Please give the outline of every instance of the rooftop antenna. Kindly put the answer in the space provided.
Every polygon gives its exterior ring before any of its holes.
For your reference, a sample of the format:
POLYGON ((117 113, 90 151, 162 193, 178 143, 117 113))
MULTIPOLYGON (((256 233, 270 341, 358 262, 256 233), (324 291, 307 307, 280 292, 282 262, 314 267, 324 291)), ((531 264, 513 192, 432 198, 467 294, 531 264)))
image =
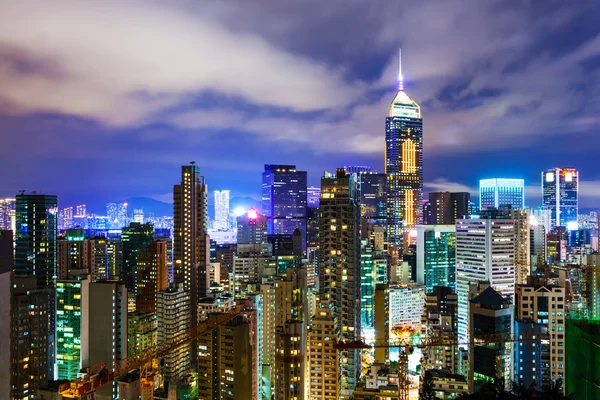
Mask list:
POLYGON ((190 161, 190 164, 193 165, 197 162, 194 161, 190 161))
POLYGON ((398 89, 399 91, 403 91, 404 88, 402 70, 402 61, 401 48, 399 48, 399 64, 398 83, 398 89))

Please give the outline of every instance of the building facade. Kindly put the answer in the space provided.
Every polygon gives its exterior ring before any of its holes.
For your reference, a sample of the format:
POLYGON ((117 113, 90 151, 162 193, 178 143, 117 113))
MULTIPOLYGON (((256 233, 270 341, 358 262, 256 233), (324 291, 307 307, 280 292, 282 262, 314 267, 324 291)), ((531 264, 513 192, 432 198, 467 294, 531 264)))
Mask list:
POLYGON ((456 229, 455 225, 419 225, 417 228, 417 269, 416 273, 417 277, 417 284, 425 286, 428 292, 431 292, 435 286, 447 286, 455 290, 456 284, 456 229))
POLYGON ((491 178, 493 179, 488 179, 480 180, 479 192, 480 196, 480 210, 495 208, 497 209, 503 206, 510 206, 515 209, 525 209, 524 180, 521 179, 491 178))
POLYGON ((509 219, 469 219, 467 220, 458 220, 456 224, 456 290, 458 297, 458 334, 460 343, 467 343, 469 338, 468 334, 470 330, 468 326, 469 304, 469 283, 475 283, 479 281, 487 281, 505 297, 514 300, 515 275, 514 244, 514 222, 509 219))
POLYGON ((467 218, 470 214, 469 206, 470 204, 470 193, 466 192, 429 192, 429 200, 423 214, 423 224, 430 225, 454 225, 457 219, 467 218))

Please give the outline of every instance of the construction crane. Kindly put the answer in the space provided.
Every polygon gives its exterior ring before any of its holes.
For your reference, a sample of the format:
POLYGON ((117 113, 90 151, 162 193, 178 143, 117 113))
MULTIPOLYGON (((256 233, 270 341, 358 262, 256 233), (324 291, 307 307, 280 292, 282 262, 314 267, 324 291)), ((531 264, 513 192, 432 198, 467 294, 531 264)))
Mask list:
POLYGON ((233 312, 212 314, 209 319, 199 324, 185 333, 160 343, 156 346, 151 346, 139 353, 120 360, 109 366, 102 362, 83 369, 86 375, 73 381, 62 384, 59 389, 59 393, 63 398, 74 399, 85 398, 101 386, 119 379, 132 371, 139 370, 142 393, 142 400, 153 400, 154 376, 158 363, 157 361, 179 347, 198 338, 205 333, 213 329, 226 324, 242 313, 238 311, 233 312))
POLYGON ((336 349, 352 349, 361 350, 373 348, 399 348, 400 350, 398 365, 398 376, 399 396, 400 400, 409 400, 408 355, 412 353, 415 348, 423 349, 432 347, 459 346, 466 346, 487 344, 508 343, 534 341, 541 340, 543 336, 538 333, 524 333, 522 334, 492 334, 475 336, 470 341, 459 343, 456 336, 431 336, 423 338, 419 337, 412 337, 400 338, 391 342, 384 340, 377 340, 371 345, 358 340, 354 341, 338 342, 335 346, 336 349))

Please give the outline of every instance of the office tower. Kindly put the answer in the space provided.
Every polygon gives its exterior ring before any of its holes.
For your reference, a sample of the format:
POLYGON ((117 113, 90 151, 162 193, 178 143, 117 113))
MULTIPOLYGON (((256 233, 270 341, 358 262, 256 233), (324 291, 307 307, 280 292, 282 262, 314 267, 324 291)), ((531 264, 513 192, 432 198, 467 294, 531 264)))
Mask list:
POLYGON ((262 195, 263 213, 267 220, 269 234, 292 234, 298 228, 305 239, 306 237, 307 182, 307 173, 304 171, 297 171, 295 165, 264 165, 265 170, 262 175, 262 195))
POLYGON ((415 333, 420 331, 421 321, 421 317, 423 313, 425 301, 425 287, 414 285, 390 285, 389 290, 389 302, 390 328, 393 330, 409 331, 415 333))
POLYGON ((122 268, 123 259, 122 258, 122 242, 117 240, 112 240, 101 237, 96 237, 94 240, 94 264, 93 268, 94 272, 93 280, 108 280, 117 279, 122 268))
POLYGON ((133 222, 141 224, 145 223, 144 222, 144 213, 143 209, 134 209, 133 214, 133 222))
POLYGON ((417 265, 416 280, 417 284, 425 286, 428 293, 432 292, 436 286, 447 286, 455 290, 456 284, 456 229, 455 225, 419 225, 417 228, 417 258, 416 256, 417 265))
POLYGON ((56 357, 55 375, 57 380, 73 380, 77 378, 82 367, 88 366, 89 343, 88 341, 90 328, 89 323, 89 282, 87 274, 82 276, 59 279, 56 283, 56 357))
POLYGON ((57 226, 58 224, 58 230, 60 231, 64 231, 73 227, 73 207, 67 207, 59 210, 58 219, 57 226))
POLYGON ((349 174, 356 174, 367 173, 371 173, 373 172, 373 168, 369 166, 345 166, 343 167, 347 172, 349 174))
POLYGON ((385 172, 388 178, 387 187, 387 238, 393 258, 396 252, 402 253, 410 243, 409 233, 420 221, 420 204, 423 186, 423 122, 421 116, 420 106, 404 92, 400 56, 399 63, 399 78, 398 91, 390 106, 389 114, 386 118, 385 172))
POLYGON ((137 293, 137 265, 139 253, 148 249, 154 237, 152 224, 143 224, 132 222, 129 226, 122 229, 121 239, 123 255, 123 264, 120 278, 125 282, 130 293, 137 293))
MULTIPOLYGON (((184 335, 192 328, 190 316, 191 311, 190 292, 185 290, 183 284, 180 283, 169 287, 165 290, 158 293, 158 310, 157 314, 158 322, 158 344, 162 343, 167 340, 175 340, 184 335)), ((193 349, 190 342, 176 348, 164 357, 164 370, 163 374, 166 382, 173 382, 187 373, 190 367, 190 355, 193 349)))
POLYGON ((238 245, 238 254, 234 256, 232 271, 229 278, 230 284, 231 294, 243 297, 248 290, 247 283, 260 283, 264 277, 275 275, 276 266, 267 243, 261 245, 238 245))
POLYGON ((600 398, 600 393, 598 361, 600 358, 600 321, 596 319, 592 320, 584 319, 567 319, 566 324, 565 356, 566 362, 565 387, 564 388, 565 393, 577 393, 577 398, 588 399, 596 399, 600 398))
POLYGON ((479 206, 480 210, 484 210, 488 208, 495 208, 497 209, 503 206, 510 206, 515 209, 524 209, 524 179, 519 179, 491 178, 493 179, 488 179, 480 180, 479 188, 480 198, 480 202, 479 206))
MULTIPOLYGON (((360 334, 360 243, 359 206, 357 202, 356 184, 353 175, 348 175, 344 169, 337 169, 335 176, 326 172, 321 180, 320 219, 320 230, 318 260, 320 300, 327 300, 333 309, 343 340, 357 340, 360 334)), ((350 397, 360 375, 360 360, 358 351, 352 349, 340 350, 340 358, 347 360, 342 366, 340 381, 340 396, 350 397)))
POLYGON ((11 351, 11 279, 14 266, 13 245, 13 234, 11 230, 0 230, 0 293, 5 293, 0 298, 0 336, 3 340, 0 340, 0 394, 6 396, 10 396, 11 390, 10 384, 11 378, 11 359, 10 355, 11 351))
MULTIPOLYGON (((469 315, 469 338, 481 335, 510 335, 513 331, 513 313, 514 309, 510 301, 499 292, 488 286, 485 290, 481 291, 477 296, 470 300, 469 315)), ((512 343, 507 341, 496 343, 470 343, 469 348, 470 371, 469 382, 477 389, 482 385, 497 377, 503 378, 507 389, 513 377, 512 350, 512 343)))
MULTIPOLYGON (((379 284, 375 286, 374 299, 374 335, 376 343, 389 343, 390 335, 390 327, 389 288, 389 284, 379 284)), ((385 347, 376 347, 374 350, 374 359, 376 363, 384 364, 388 362, 389 358, 389 348, 385 347)))
POLYGON ((276 331, 275 382, 275 398, 283 400, 304 399, 305 379, 305 340, 304 323, 300 321, 290 321, 281 326, 278 326, 276 331))
POLYGON ((51 330, 49 329, 50 315, 53 311, 52 306, 52 300, 53 294, 52 289, 46 287, 38 288, 38 278, 34 275, 23 277, 15 277, 10 295, 11 300, 10 347, 11 372, 10 383, 10 399, 33 399, 38 389, 46 386, 48 380, 54 378, 49 372, 54 368, 50 368, 49 363, 54 361, 54 356, 48 353, 55 351, 48 344, 51 330))
POLYGON ((158 325, 157 314, 150 312, 142 312, 136 311, 136 312, 128 314, 128 356, 130 356, 141 353, 149 348, 157 346, 158 340, 158 325))
POLYGON ((221 191, 214 191, 214 208, 215 212, 214 227, 215 230, 227 230, 229 227, 230 199, 230 190, 223 190, 221 191))
POLYGON ((319 187, 309 186, 311 187, 307 187, 307 207, 310 208, 314 209, 318 209, 319 205, 320 197, 320 189, 319 187))
POLYGON ((57 275, 58 279, 66 279, 74 275, 84 275, 93 274, 94 264, 94 240, 85 240, 85 234, 84 230, 78 229, 67 229, 65 237, 57 241, 58 247, 58 258, 57 275))
POLYGON ((542 386, 549 386, 551 382, 564 378, 565 366, 565 357, 564 353, 565 339, 564 335, 566 314, 566 288, 536 282, 532 276, 527 284, 517 286, 515 294, 517 318, 528 321, 534 322, 541 326, 540 331, 544 332, 544 339, 541 344, 541 357, 542 369, 536 372, 541 376, 542 386))
POLYGON ((461 219, 456 221, 456 291, 458 295, 458 330, 459 342, 464 343, 468 342, 470 329, 468 325, 469 308, 469 283, 481 281, 489 281, 494 288, 512 301, 514 297, 515 275, 514 248, 514 221, 507 219, 461 219))
POLYGON ((317 312, 312 319, 312 326, 308 334, 308 354, 310 378, 310 391, 309 398, 316 400, 338 400, 342 395, 340 392, 339 384, 342 378, 340 372, 340 352, 335 347, 337 342, 341 337, 339 327, 333 309, 325 301, 317 308, 317 312))
POLYGON ((237 218, 237 224, 238 228, 237 233, 237 244, 259 244, 267 242, 267 218, 262 214, 253 208, 251 208, 248 212, 238 217, 237 218))
POLYGON ((536 340, 526 340, 515 342, 514 347, 514 380, 520 384, 527 388, 533 386, 540 389, 542 386, 542 338, 547 336, 547 332, 543 332, 543 326, 530 319, 523 319, 517 314, 515 320, 515 335, 518 337, 530 337, 536 340))
POLYGON ((18 228, 16 232, 15 265, 15 276, 35 276, 38 283, 38 289, 52 287, 52 279, 57 273, 57 248, 56 244, 57 224, 57 196, 30 194, 21 194, 16 196, 16 224, 18 228))
POLYGON ((545 209, 550 211, 550 226, 548 231, 552 229, 556 226, 561 226, 570 230, 577 229, 578 211, 578 189, 579 175, 577 170, 570 168, 554 168, 542 172, 542 204, 545 209))
POLYGON ((130 222, 130 220, 128 214, 128 203, 124 202, 125 203, 119 203, 117 207, 117 224, 116 228, 121 228, 127 226, 130 222))
POLYGON ((111 228, 117 228, 118 222, 118 207, 117 203, 108 203, 106 206, 106 212, 109 222, 111 228))
POLYGON ((15 199, 6 198, 4 199, 0 199, 0 230, 10 230, 16 233, 15 224, 15 199))
MULTIPOLYGON (((210 242, 207 232, 207 195, 208 189, 204 181, 204 177, 200 175, 199 167, 192 162, 191 165, 181 166, 181 183, 174 186, 174 243, 173 248, 174 270, 174 283, 183 283, 182 291, 189 292, 189 298, 190 304, 188 308, 190 327, 197 325, 197 310, 198 299, 209 296, 210 242)), ((191 363, 195 365, 196 351, 191 351, 191 363)), ((190 345, 192 349, 196 349, 195 340, 190 345)))
POLYGON ((361 211, 361 218, 369 225, 385 225, 386 221, 387 199, 387 178, 386 174, 370 172, 361 172, 357 174, 357 186, 361 211))
POLYGON ((428 213, 425 213, 423 217, 423 223, 427 225, 454 225, 457 219, 469 218, 470 212, 469 208, 470 202, 470 193, 466 192, 429 192, 428 213))
POLYGON ((167 278, 167 265, 166 261, 167 243, 164 241, 151 241, 147 249, 140 251, 137 255, 137 276, 136 311, 143 313, 157 313, 158 301, 158 292, 166 290, 168 285, 167 278))

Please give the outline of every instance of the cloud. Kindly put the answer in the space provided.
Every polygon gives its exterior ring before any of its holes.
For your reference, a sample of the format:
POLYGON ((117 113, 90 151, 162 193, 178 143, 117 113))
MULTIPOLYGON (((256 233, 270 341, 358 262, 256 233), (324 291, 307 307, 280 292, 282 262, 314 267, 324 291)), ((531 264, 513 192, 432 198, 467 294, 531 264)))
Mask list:
POLYGON ((469 186, 462 183, 450 181, 444 178, 438 178, 431 181, 424 183, 424 192, 439 192, 443 191, 454 192, 468 192, 477 197, 479 189, 476 187, 469 186))
POLYGON ((171 3, 133 1, 125 2, 110 1, 96 2, 63 1, 51 4, 44 2, 27 3, 4 0, 0 4, 3 28, 0 32, 0 79, 4 83, 0 101, 8 103, 14 112, 50 111, 95 118, 111 124, 139 123, 157 111, 177 105, 185 96, 203 92, 216 92, 258 104, 285 108, 297 111, 317 110, 348 104, 359 92, 360 83, 348 84, 343 79, 341 71, 316 60, 281 50, 259 36, 248 33, 234 33, 225 26, 214 23, 201 14, 191 14, 171 3))

